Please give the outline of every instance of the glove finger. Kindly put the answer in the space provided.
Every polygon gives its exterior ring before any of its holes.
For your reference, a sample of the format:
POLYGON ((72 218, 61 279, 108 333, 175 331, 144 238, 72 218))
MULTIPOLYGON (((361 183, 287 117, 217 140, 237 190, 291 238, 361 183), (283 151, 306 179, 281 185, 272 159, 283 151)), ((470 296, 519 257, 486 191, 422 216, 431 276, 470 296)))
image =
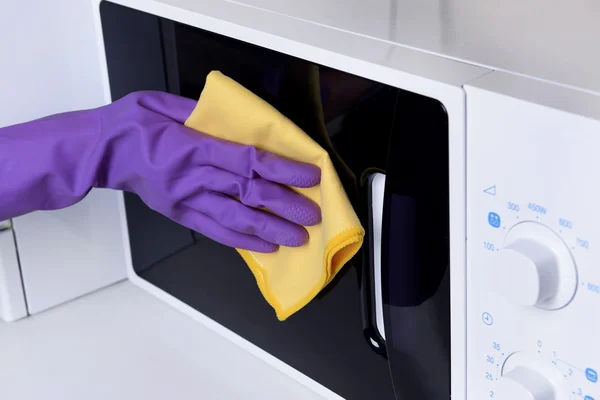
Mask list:
POLYGON ((244 145, 216 138, 207 134, 196 131, 183 125, 197 104, 195 100, 163 92, 139 92, 133 97, 139 106, 155 113, 166 116, 168 120, 175 121, 179 123, 171 126, 163 126, 160 134, 148 143, 147 155, 149 160, 154 160, 157 154, 169 154, 171 159, 179 159, 178 155, 185 157, 192 155, 195 165, 212 165, 249 178, 260 176, 267 180, 290 186, 305 188, 315 186, 320 183, 321 173, 320 168, 311 164, 291 160, 275 154, 257 149, 252 146, 244 145), (166 149, 157 153, 155 146, 159 144, 166 149), (173 129, 181 132, 166 132, 173 129))
POLYGON ((198 173, 194 172, 194 176, 203 176, 201 186, 212 191, 222 193, 239 198, 241 202, 247 206, 255 208, 266 208, 272 212, 293 223, 305 226, 312 226, 321 222, 321 211, 319 206, 312 200, 282 185, 260 178, 246 178, 227 171, 212 167, 202 167, 198 173))
POLYGON ((277 250, 278 246, 253 235, 242 233, 229 229, 203 213, 191 208, 185 208, 177 218, 181 224, 209 238, 224 245, 235 248, 264 253, 271 253, 277 250))
POLYGON ((268 212, 248 207, 240 202, 220 193, 205 191, 201 191, 185 200, 184 204, 205 214, 225 227, 241 233, 257 236, 271 243, 291 247, 300 247, 308 241, 308 233, 304 228, 268 212))
MULTIPOLYGON (((272 153, 256 149, 251 146, 244 150, 247 155, 247 167, 248 171, 253 171, 264 179, 285 185, 301 188, 307 188, 316 186, 320 183, 321 175, 321 169, 311 164, 294 161, 272 153)), ((254 175, 247 175, 248 178, 254 175)))
POLYGON ((198 132, 183 126, 180 128, 192 131, 197 140, 190 141, 190 145, 194 147, 194 161, 199 165, 211 165, 248 178, 259 176, 267 180, 289 186, 304 188, 314 187, 320 183, 321 171, 319 167, 306 163, 291 160, 273 153, 260 150, 252 146, 244 145, 216 138, 204 133, 198 132))

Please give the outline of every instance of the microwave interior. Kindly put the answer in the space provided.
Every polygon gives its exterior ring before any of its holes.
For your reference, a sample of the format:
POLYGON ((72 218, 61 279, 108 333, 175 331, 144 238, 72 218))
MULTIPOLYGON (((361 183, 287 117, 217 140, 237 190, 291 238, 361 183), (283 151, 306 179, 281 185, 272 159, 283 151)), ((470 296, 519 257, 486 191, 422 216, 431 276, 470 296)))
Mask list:
POLYGON ((186 228, 149 209, 135 194, 124 193, 133 267, 136 274, 343 397, 347 399, 450 399, 450 330, 448 118, 444 106, 436 100, 237 40, 104 1, 100 8, 111 94, 113 101, 137 90, 160 90, 198 100, 208 73, 217 69, 267 101, 304 130, 330 154, 345 189, 365 226, 373 225, 367 193, 370 173, 386 174, 381 253, 381 297, 385 329, 378 331, 373 310, 377 302, 372 262, 374 242, 369 228, 362 250, 310 304, 282 323, 258 291, 255 279, 237 252, 186 228), (306 78, 317 68, 320 79, 321 103, 317 108, 306 92, 306 78), (327 135, 319 127, 318 111, 323 113, 327 135))

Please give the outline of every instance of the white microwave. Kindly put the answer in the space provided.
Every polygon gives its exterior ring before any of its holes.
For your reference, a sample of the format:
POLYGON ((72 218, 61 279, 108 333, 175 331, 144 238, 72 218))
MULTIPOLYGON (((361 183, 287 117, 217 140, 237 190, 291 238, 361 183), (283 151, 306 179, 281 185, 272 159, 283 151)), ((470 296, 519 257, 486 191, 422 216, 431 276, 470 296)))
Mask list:
POLYGON ((302 67, 319 67, 331 153, 345 162, 360 184, 346 188, 369 233, 361 255, 350 262, 336 281, 304 309, 284 323, 276 321, 237 254, 152 212, 135 195, 108 193, 119 205, 104 209, 105 215, 120 222, 104 233, 119 240, 100 243, 107 252, 123 259, 130 280, 302 381, 337 399, 586 399, 599 398, 600 349, 593 344, 600 325, 591 315, 600 303, 600 274, 594 233, 600 217, 592 216, 598 193, 590 180, 600 169, 600 76, 595 67, 600 61, 595 23, 600 11, 588 2, 550 7, 539 2, 503 4, 501 10, 468 0, 450 3, 406 2, 268 1, 107 0, 94 2, 108 102, 135 90, 158 89, 197 99, 208 71, 219 69, 274 105, 310 134, 310 120, 300 100, 292 96, 300 84, 302 67), (218 262, 221 268, 202 268, 218 262))

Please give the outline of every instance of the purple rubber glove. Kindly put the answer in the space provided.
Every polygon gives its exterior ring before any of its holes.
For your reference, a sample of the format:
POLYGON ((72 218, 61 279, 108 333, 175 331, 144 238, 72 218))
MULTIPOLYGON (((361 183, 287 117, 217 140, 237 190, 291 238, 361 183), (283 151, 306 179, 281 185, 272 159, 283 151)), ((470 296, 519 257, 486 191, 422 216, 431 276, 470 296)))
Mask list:
POLYGON ((321 217, 318 205, 283 185, 303 188, 315 186, 320 182, 320 169, 312 165, 292 161, 251 147, 224 141, 196 132, 182 125, 195 107, 196 101, 160 92, 139 92, 127 96, 109 105, 91 110, 61 114, 22 124, 0 129, 0 221, 38 210, 54 210, 72 205, 84 198, 93 187, 114 189, 137 193, 148 206, 183 225, 228 246, 261 252, 274 252, 279 246, 301 246, 308 240, 304 227, 320 223, 321 217), (259 209, 268 208, 272 213, 259 209))

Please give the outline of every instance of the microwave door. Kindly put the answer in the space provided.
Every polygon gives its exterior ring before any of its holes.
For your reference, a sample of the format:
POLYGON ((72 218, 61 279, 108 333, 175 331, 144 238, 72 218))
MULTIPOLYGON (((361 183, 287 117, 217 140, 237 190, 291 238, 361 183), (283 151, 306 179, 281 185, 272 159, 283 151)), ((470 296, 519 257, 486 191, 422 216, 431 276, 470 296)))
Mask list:
POLYGON ((444 108, 431 99, 409 97, 400 92, 394 132, 391 139, 383 199, 381 243, 381 287, 386 347, 395 392, 398 400, 417 399, 450 399, 450 299, 449 276, 449 201, 447 115, 444 108))
MULTIPOLYGON (((190 312, 210 318, 251 345, 348 400, 385 399, 408 399, 410 393, 427 393, 412 388, 426 386, 430 379, 436 387, 444 387, 449 371, 437 371, 447 366, 444 340, 434 337, 437 365, 430 356, 416 359, 418 351, 411 352, 411 342, 402 337, 404 327, 410 327, 430 336, 444 330, 432 328, 408 313, 413 309, 419 312, 432 302, 415 295, 410 306, 397 302, 394 296, 414 294, 394 287, 399 283, 422 288, 427 282, 420 277, 435 277, 427 270, 416 277, 396 276, 399 271, 414 269, 414 265, 405 264, 399 269, 397 259, 386 259, 387 244, 395 235, 386 224, 399 213, 386 216, 392 193, 415 199, 418 213, 415 221, 432 237, 447 238, 447 156, 448 130, 445 111, 438 102, 398 88, 256 45, 104 1, 99 5, 111 95, 116 99, 136 90, 163 90, 198 100, 208 73, 218 69, 270 104, 301 128, 329 153, 343 186, 362 221, 367 215, 360 206, 365 192, 359 181, 367 169, 385 173, 385 184, 377 180, 377 194, 381 237, 380 267, 366 285, 362 278, 365 272, 359 257, 350 260, 337 277, 305 307, 283 323, 279 322, 256 286, 256 280, 235 250, 220 245, 157 214, 132 194, 124 195, 133 275, 146 286, 159 290, 177 306, 185 305, 190 312), (375 308, 369 319, 379 350, 365 336, 361 307, 366 292, 375 308), (418 369, 424 370, 413 383, 404 378, 418 369), (380 288, 369 289, 372 283, 380 283, 380 288), (394 380, 390 379, 390 364, 394 380)), ((420 290, 427 299, 443 291, 420 290)), ((440 301, 442 316, 434 321, 442 326, 445 302, 440 301)), ((414 241, 423 242, 428 236, 420 232, 414 241)), ((407 229, 412 225, 395 223, 391 226, 407 229)), ((411 255, 402 249, 410 244, 404 242, 398 254, 411 255)), ((425 261, 419 264, 433 266, 440 263, 425 261)), ((437 399, 445 396, 420 396, 425 399, 437 399)), ((365 240, 363 252, 372 248, 365 240)))

